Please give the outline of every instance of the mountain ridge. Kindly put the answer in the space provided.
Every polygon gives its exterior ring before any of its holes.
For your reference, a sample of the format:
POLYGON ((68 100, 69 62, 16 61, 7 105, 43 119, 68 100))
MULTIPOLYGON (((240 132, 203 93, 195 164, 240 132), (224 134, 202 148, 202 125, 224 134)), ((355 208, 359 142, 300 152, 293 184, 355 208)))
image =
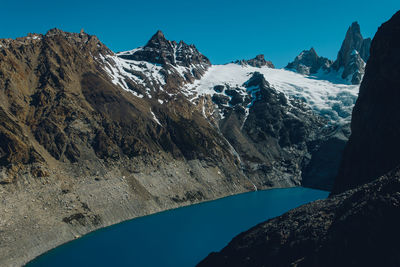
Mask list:
POLYGON ((322 79, 326 79, 332 74, 338 78, 341 82, 345 82, 353 84, 360 84, 365 70, 365 65, 369 57, 369 51, 371 44, 371 38, 364 39, 361 34, 360 26, 357 22, 353 22, 347 31, 335 61, 330 60, 326 58, 318 56, 318 55, 313 47, 309 50, 304 50, 292 61, 285 68, 299 73, 305 75, 313 75, 322 79))
MULTIPOLYGON (((4 234, 0 235, 0 264, 22 263, 55 246, 91 231, 134 217, 248 191, 277 187, 297 186, 304 183, 303 171, 308 166, 313 170, 325 169, 327 165, 310 167, 311 160, 324 144, 336 136, 337 129, 348 120, 357 87, 314 80, 285 70, 273 69, 262 56, 242 64, 214 65, 192 45, 166 40, 161 32, 157 32, 144 47, 115 54, 95 37, 84 32, 70 33, 51 28, 45 35, 31 34, 23 38, 0 40, 0 127, 0 135, 7 141, 0 146, 0 198, 3 210, 0 223, 4 234), (315 94, 319 90, 325 90, 327 94, 315 94), (45 241, 38 243, 45 232, 45 241), (335 108, 333 112, 327 113, 331 106, 335 108), (13 235, 18 228, 19 238, 13 235)), ((314 181, 314 186, 330 186, 327 182, 314 181)), ((330 181, 335 174, 329 171, 326 179, 330 181)))

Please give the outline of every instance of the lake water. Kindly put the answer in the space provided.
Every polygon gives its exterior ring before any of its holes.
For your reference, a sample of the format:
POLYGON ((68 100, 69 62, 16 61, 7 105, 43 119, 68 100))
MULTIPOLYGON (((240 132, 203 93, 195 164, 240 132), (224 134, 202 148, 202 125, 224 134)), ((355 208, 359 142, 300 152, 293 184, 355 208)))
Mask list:
POLYGON ((296 188, 276 189, 246 193, 208 202, 181 208, 131 220, 96 231, 58 247, 39 257, 27 265, 31 267, 36 266, 86 266, 135 266, 139 267, 156 266, 170 267, 194 266, 212 251, 219 251, 236 235, 263 221, 281 214, 291 209, 314 200, 326 198, 329 192, 298 187, 296 188))

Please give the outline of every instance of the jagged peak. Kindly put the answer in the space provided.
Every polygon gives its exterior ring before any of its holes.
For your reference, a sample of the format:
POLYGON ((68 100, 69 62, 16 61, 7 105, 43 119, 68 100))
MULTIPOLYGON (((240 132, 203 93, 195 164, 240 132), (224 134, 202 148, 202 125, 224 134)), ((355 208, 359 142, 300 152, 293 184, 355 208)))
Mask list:
POLYGON ((315 47, 311 47, 309 51, 309 52, 318 56, 318 55, 315 49, 313 48, 315 47))
POLYGON ((158 30, 151 38, 149 41, 156 40, 168 40, 165 37, 165 36, 161 30, 158 30))
POLYGON ((343 41, 336 60, 332 66, 333 69, 337 71, 343 68, 342 77, 344 79, 349 79, 349 77, 354 77, 350 78, 353 84, 358 83, 361 81, 364 71, 365 63, 369 57, 369 51, 371 43, 371 39, 369 38, 364 39, 361 33, 360 25, 356 21, 351 24, 346 33, 345 39, 343 41), (356 75, 358 79, 353 79, 356 75))
POLYGON ((296 58, 300 60, 301 58, 302 60, 303 56, 307 55, 308 56, 312 56, 317 58, 319 57, 316 51, 312 46, 309 50, 303 50, 296 58))
POLYGON ((53 29, 48 30, 46 34, 45 35, 45 36, 49 36, 52 35, 66 33, 60 29, 56 28, 51 28, 53 29))
POLYGON ((332 61, 324 57, 319 56, 316 51, 314 47, 312 47, 308 50, 303 50, 299 55, 295 57, 294 61, 290 62, 285 68, 297 72, 301 74, 308 75, 317 73, 322 68, 325 72, 329 68, 332 63, 332 61))
POLYGON ((237 60, 234 62, 233 63, 241 65, 249 65, 255 67, 261 67, 266 66, 270 68, 275 68, 275 67, 271 61, 269 61, 265 60, 265 58, 264 54, 259 54, 255 56, 257 57, 247 60, 243 59, 241 60, 237 60))
POLYGON ((165 36, 161 30, 158 30, 150 39, 145 46, 146 47, 154 47, 167 46, 171 46, 171 42, 168 41, 165 37, 165 36))
POLYGON ((169 65, 175 66, 180 65, 180 66, 189 67, 192 65, 204 65, 202 69, 206 69, 211 64, 207 58, 199 52, 193 44, 188 45, 182 40, 178 42, 167 40, 161 30, 158 30, 150 39, 145 46, 128 51, 117 53, 118 57, 129 60, 144 61, 154 64, 160 64, 164 66, 169 65))
POLYGON ((157 30, 157 31, 154 35, 153 37, 155 37, 155 36, 159 38, 165 38, 165 37, 162 31, 161 30, 157 30))
POLYGON ((349 28, 350 29, 360 31, 360 26, 358 22, 356 21, 354 21, 349 28))

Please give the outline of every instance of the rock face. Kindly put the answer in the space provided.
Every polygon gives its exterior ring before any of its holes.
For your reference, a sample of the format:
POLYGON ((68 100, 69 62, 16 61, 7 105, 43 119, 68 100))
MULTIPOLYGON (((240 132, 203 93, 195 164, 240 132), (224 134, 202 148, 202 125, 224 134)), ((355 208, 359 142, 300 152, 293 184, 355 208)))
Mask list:
POLYGON ((339 193, 363 183, 369 182, 392 169, 400 163, 400 158, 398 154, 400 147, 400 142, 398 137, 400 134, 400 130, 397 126, 400 121, 400 114, 397 109, 397 104, 400 100, 400 95, 398 89, 400 85, 399 74, 400 76, 400 68, 398 64, 400 61, 400 52, 398 48, 400 44, 400 13, 397 13, 387 22, 380 27, 372 42, 371 52, 371 56, 368 63, 365 76, 360 88, 359 97, 353 111, 351 127, 352 133, 349 141, 346 147, 338 177, 335 182, 333 193, 339 193))
POLYGON ((326 71, 330 68, 331 64, 332 66, 332 61, 326 58, 318 56, 318 55, 313 47, 309 50, 305 50, 300 53, 294 60, 294 61, 288 64, 285 68, 291 70, 293 70, 301 74, 305 75, 316 74, 319 70, 326 71))
POLYGON ((345 266, 398 266, 400 262, 400 256, 397 252, 400 248, 397 238, 400 234, 399 226, 400 220, 399 214, 400 188, 400 170, 397 169, 371 183, 324 200, 317 201, 297 208, 283 215, 260 224, 236 237, 223 249, 218 253, 212 253, 196 266, 202 267, 209 266, 253 266, 345 266))
POLYGON ((358 84, 361 82, 364 72, 366 63, 369 57, 369 53, 371 42, 371 38, 364 39, 361 34, 359 24, 355 21, 349 28, 347 32, 336 60, 333 64, 332 69, 336 71, 340 71, 343 70, 342 74, 342 78, 351 81, 352 84, 358 84))
POLYGON ((265 60, 264 55, 260 54, 261 55, 257 55, 255 58, 248 60, 239 60, 235 61, 236 64, 253 66, 254 67, 261 67, 266 66, 271 68, 275 68, 272 62, 270 61, 265 60))
POLYGON ((308 148, 308 143, 319 140, 323 136, 322 129, 327 123, 322 117, 314 114, 303 102, 292 99, 287 99, 283 93, 278 93, 265 79, 261 73, 255 72, 244 85, 245 91, 240 88, 231 88, 222 85, 218 87, 220 92, 213 95, 213 99, 225 116, 220 122, 219 129, 233 147, 240 157, 242 169, 252 180, 257 186, 288 186, 292 184, 300 185, 302 178, 302 168, 308 163, 310 155, 308 148))

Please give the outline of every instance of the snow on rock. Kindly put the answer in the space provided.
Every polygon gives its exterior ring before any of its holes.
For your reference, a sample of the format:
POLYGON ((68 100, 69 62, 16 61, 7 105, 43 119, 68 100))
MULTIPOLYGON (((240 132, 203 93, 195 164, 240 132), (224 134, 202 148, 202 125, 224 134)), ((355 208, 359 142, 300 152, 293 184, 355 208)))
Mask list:
POLYGON ((165 80, 163 76, 160 71, 163 67, 143 61, 136 61, 124 59, 121 58, 116 55, 108 55, 104 56, 100 54, 100 58, 104 63, 104 69, 110 77, 112 81, 115 85, 118 85, 125 90, 132 92, 137 97, 143 98, 144 96, 130 89, 127 83, 126 79, 129 79, 140 85, 144 86, 146 90, 147 97, 151 98, 150 89, 147 85, 147 82, 150 82, 153 86, 157 86, 161 87, 165 84, 165 80), (141 75, 135 75, 135 73, 140 73, 141 75), (147 81, 142 76, 143 74, 147 81))
POLYGON ((150 112, 154 121, 161 126, 162 126, 162 125, 152 110, 150 108, 150 112))
MULTIPOLYGON (((265 79, 279 92, 283 93, 289 98, 300 99, 304 101, 317 113, 327 118, 333 123, 346 123, 350 121, 352 109, 358 96, 359 85, 353 85, 336 83, 311 76, 306 76, 290 71, 283 69, 274 69, 266 67, 258 68, 247 66, 242 66, 235 64, 228 64, 224 65, 212 65, 201 79, 186 87, 186 95, 193 94, 198 95, 191 100, 195 100, 198 96, 207 94, 212 95, 216 94, 214 87, 218 85, 228 85, 232 87, 242 88, 243 92, 252 94, 252 88, 246 88, 245 83, 251 76, 255 72, 259 72, 264 75, 265 79)), ((251 107, 251 103, 247 107, 251 107)))

